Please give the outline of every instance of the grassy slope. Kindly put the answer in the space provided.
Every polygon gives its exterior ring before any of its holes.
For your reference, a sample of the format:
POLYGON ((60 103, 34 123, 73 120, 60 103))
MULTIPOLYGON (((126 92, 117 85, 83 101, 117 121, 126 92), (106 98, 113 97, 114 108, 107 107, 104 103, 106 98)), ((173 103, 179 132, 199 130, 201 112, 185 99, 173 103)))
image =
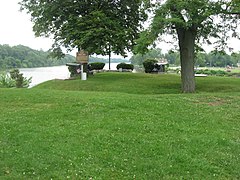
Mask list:
POLYGON ((235 179, 240 178, 240 165, 239 161, 240 147, 240 124, 239 120, 240 114, 240 79, 234 78, 216 78, 210 77, 197 79, 198 94, 179 94, 180 88, 180 80, 178 76, 169 75, 118 74, 102 73, 90 78, 86 81, 73 80, 65 81, 56 80, 47 82, 32 89, 0 89, 0 179, 31 179, 35 178, 46 179, 88 179, 92 177, 96 179, 178 179, 182 177, 198 179, 235 179))
MULTIPOLYGON (((104 92, 121 92, 133 94, 179 94, 181 90, 180 77, 181 76, 175 75, 142 74, 122 73, 101 73, 94 76, 90 76, 87 81, 73 80, 57 80, 51 81, 38 85, 37 88, 48 89, 52 89, 76 91, 97 91, 104 92)), ((229 92, 240 92, 240 78, 214 77, 208 76, 210 77, 204 78, 201 77, 197 78, 197 92, 201 93, 206 92, 216 92, 220 93, 229 92)))

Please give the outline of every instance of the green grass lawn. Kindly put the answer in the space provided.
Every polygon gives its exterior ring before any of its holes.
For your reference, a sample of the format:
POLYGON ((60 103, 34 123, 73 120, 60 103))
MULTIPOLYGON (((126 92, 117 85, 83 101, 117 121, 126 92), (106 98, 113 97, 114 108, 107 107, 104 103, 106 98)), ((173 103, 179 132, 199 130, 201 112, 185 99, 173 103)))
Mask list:
POLYGON ((0 179, 147 179, 240 179, 240 78, 213 77, 197 78, 197 94, 180 94, 180 77, 176 75, 157 75, 118 73, 101 73, 91 77, 87 81, 73 80, 56 80, 47 82, 30 89, 0 89, 0 179))
MULTIPOLYGON (((177 94, 181 93, 181 80, 179 75, 172 74, 164 75, 153 74, 135 73, 100 73, 94 76, 90 76, 87 81, 73 80, 55 80, 46 82, 37 86, 36 88, 40 89, 76 91, 113 92, 117 92, 133 94, 146 94, 150 95, 163 94, 177 94)), ((240 92, 240 78, 217 77, 213 76, 205 77, 200 77, 196 78, 197 82, 197 93, 211 92, 220 93, 229 92, 227 93, 240 92)))

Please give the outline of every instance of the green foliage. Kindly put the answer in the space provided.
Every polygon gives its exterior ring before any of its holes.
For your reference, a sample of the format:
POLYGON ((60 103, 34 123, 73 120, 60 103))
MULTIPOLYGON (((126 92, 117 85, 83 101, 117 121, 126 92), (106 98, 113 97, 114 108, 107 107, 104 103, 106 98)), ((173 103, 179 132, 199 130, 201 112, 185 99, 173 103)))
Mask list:
POLYGON ((146 59, 143 63, 144 68, 146 73, 151 73, 155 67, 155 65, 157 62, 157 60, 153 59, 146 59))
POLYGON ((182 88, 182 92, 191 93, 195 91, 194 66, 195 59, 194 58, 194 51, 203 43, 216 44, 216 49, 224 50, 227 46, 226 42, 231 35, 228 31, 233 31, 234 37, 240 37, 236 31, 239 24, 239 3, 236 1, 223 0, 219 1, 209 0, 168 0, 164 1, 152 1, 152 10, 153 16, 151 24, 149 28, 144 30, 137 41, 137 45, 135 48, 135 54, 138 53, 144 54, 151 45, 164 34, 169 34, 177 38, 180 52, 182 88), (212 39, 216 40, 215 42, 211 42, 212 39))
POLYGON ((231 76, 240 78, 240 72, 231 72, 227 74, 227 76, 231 76))
MULTIPOLYGON (((108 63, 109 61, 109 59, 102 58, 96 57, 94 57, 90 56, 89 59, 89 63, 98 62, 104 63, 108 63)), ((111 63, 127 62, 129 62, 129 60, 128 59, 118 58, 111 58, 111 63)))
POLYGON ((147 59, 157 59, 164 58, 164 54, 163 54, 161 49, 157 48, 156 48, 149 50, 146 54, 142 55, 144 54, 139 54, 133 55, 130 59, 131 63, 137 65, 142 65, 144 60, 147 59))
POLYGON ((206 69, 200 69, 196 71, 196 74, 205 74, 209 75, 222 76, 233 76, 236 74, 232 74, 222 70, 214 70, 210 69, 212 70, 206 69))
POLYGON ((73 66, 68 66, 68 69, 70 73, 70 77, 75 77, 79 75, 79 72, 78 74, 77 69, 79 69, 79 67, 73 66))
POLYGON ((200 44, 205 43, 213 44, 213 42, 210 42, 210 37, 214 37, 218 48, 222 50, 226 45, 227 40, 232 34, 228 33, 230 29, 237 38, 239 34, 236 32, 236 28, 238 25, 238 21, 239 11, 237 14, 237 9, 239 9, 239 3, 234 3, 227 0, 218 1, 198 0, 185 1, 173 0, 168 0, 164 2, 153 2, 152 11, 154 15, 150 28, 142 32, 142 35, 138 42, 137 52, 144 52, 144 48, 148 47, 150 45, 160 36, 164 34, 171 34, 175 36, 183 31, 187 32, 188 31, 197 32, 196 37, 196 44, 200 44), (217 17, 219 19, 217 22, 213 19, 217 17), (219 41, 216 39, 220 39, 219 41))
POLYGON ((217 69, 199 69, 195 70, 195 73, 198 74, 205 74, 213 76, 219 76, 234 77, 240 77, 240 70, 238 69, 233 69, 229 70, 229 71, 222 68, 221 69, 215 68, 217 69))
POLYGON ((19 72, 19 69, 14 69, 10 71, 10 74, 11 80, 12 78, 15 82, 16 87, 19 88, 24 88, 29 87, 32 78, 27 79, 26 77, 23 77, 23 74, 19 72))
POLYGON ((130 51, 135 43, 134 41, 138 36, 140 23, 139 22, 146 19, 146 14, 144 10, 145 6, 144 5, 145 0, 136 0, 128 1, 124 0, 116 1, 104 1, 100 0, 90 1, 77 1, 73 0, 65 1, 58 1, 38 0, 34 1, 30 0, 23 0, 20 2, 22 10, 26 10, 32 16, 32 20, 34 24, 33 30, 37 36, 48 36, 52 35, 55 41, 53 45, 53 50, 58 50, 60 46, 70 49, 76 48, 85 50, 89 52, 89 54, 96 54, 107 55, 112 52, 126 57, 126 51, 130 51))
MULTIPOLYGON (((77 62, 73 62, 74 65, 68 65, 68 69, 70 73, 70 77, 76 77, 80 76, 81 72, 81 65, 76 63, 77 62)), ((89 69, 90 71, 88 64, 83 64, 83 72, 89 73, 89 69)))
POLYGON ((199 69, 194 73, 199 74, 213 75, 220 76, 227 76, 229 73, 225 71, 221 70, 214 70, 210 69, 212 70, 206 69, 199 69))
POLYGON ((118 64, 116 68, 119 69, 120 68, 125 69, 129 69, 133 70, 134 69, 134 65, 132 64, 121 63, 119 64, 118 64))
POLYGON ((217 71, 216 72, 216 76, 223 76, 227 75, 227 72, 219 70, 217 71))
POLYGON ((16 83, 10 76, 11 75, 9 75, 5 73, 0 73, 0 88, 8 88, 15 87, 16 83))
MULTIPOLYGON (((240 62, 240 52, 236 53, 238 52, 233 53, 230 55, 216 51, 212 51, 214 52, 206 53, 197 53, 195 59, 195 66, 200 67, 222 67, 231 66, 237 67, 237 63, 240 62)), ((144 59, 150 58, 154 59, 158 59, 163 58, 167 60, 169 64, 176 66, 180 66, 180 55, 179 51, 170 51, 166 53, 165 54, 161 53, 161 49, 150 49, 149 52, 144 55, 139 54, 131 56, 130 60, 132 64, 141 65, 143 64, 144 59)))
POLYGON ((29 87, 32 78, 29 78, 29 79, 25 77, 23 77, 23 74, 18 71, 20 70, 16 69, 12 69, 14 70, 11 70, 9 74, 3 73, 0 74, 0 87, 3 88, 12 88, 10 87, 24 88, 29 87))
POLYGON ((170 51, 164 55, 164 58, 167 59, 169 64, 177 66, 180 66, 180 55, 179 51, 170 51))
POLYGON ((89 63, 89 68, 90 72, 92 70, 102 70, 104 68, 105 64, 106 63, 97 62, 93 62, 95 63, 89 63))
MULTIPOLYGON (((207 55, 205 63, 209 66, 212 67, 220 67, 233 66, 237 66, 237 62, 238 60, 231 55, 231 56, 227 54, 224 51, 224 53, 217 51, 213 51, 211 52, 207 55)), ((235 55, 240 55, 240 53, 235 53, 235 55)))
POLYGON ((0 70, 3 70, 15 68, 21 68, 42 67, 62 65, 63 65, 67 63, 67 62, 71 62, 75 59, 73 56, 67 55, 64 58, 60 59, 53 58, 49 57, 50 52, 45 52, 41 50, 40 51, 31 49, 31 48, 24 46, 20 45, 11 47, 8 45, 0 45, 0 70))
POLYGON ((240 52, 238 53, 233 53, 230 55, 224 52, 224 53, 217 51, 213 51, 209 53, 197 53, 195 61, 196 59, 195 65, 201 67, 225 67, 229 66, 232 67, 237 67, 238 60, 239 62, 240 60, 240 52))

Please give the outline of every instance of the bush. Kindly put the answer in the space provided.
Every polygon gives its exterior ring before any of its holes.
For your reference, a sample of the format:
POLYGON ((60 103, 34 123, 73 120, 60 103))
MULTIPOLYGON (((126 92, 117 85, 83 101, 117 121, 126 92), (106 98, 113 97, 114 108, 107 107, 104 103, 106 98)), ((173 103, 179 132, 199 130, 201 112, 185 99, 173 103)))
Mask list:
POLYGON ((213 72, 211 70, 205 69, 204 71, 203 69, 203 74, 212 75, 213 72))
POLYGON ((214 70, 210 70, 210 74, 212 75, 216 75, 217 73, 218 72, 214 70))
MULTIPOLYGON (((77 62, 73 62, 71 63, 67 63, 68 69, 70 73, 70 77, 79 77, 81 73, 82 72, 77 70, 81 70, 81 64, 75 63, 77 62)), ((83 65, 83 72, 87 72, 88 74, 89 68, 88 70, 88 65, 89 64, 85 63, 83 65)))
POLYGON ((231 73, 233 72, 225 74, 230 77, 233 77, 231 76, 236 77, 240 77, 240 73, 235 72, 237 73, 231 73))
POLYGON ((15 69, 10 71, 10 75, 9 75, 5 73, 1 74, 0 77, 0 87, 9 88, 14 87, 21 88, 25 87, 29 87, 32 78, 27 79, 27 78, 22 76, 24 75, 18 71, 20 70, 17 69, 15 69))
POLYGON ((29 87, 32 78, 27 79, 27 78, 22 76, 24 75, 18 71, 20 70, 16 69, 14 69, 10 71, 10 73, 11 79, 15 80, 15 84, 17 88, 29 87))
POLYGON ((223 76, 228 75, 228 73, 224 71, 220 70, 211 70, 205 69, 201 69, 199 70, 198 70, 194 73, 199 74, 214 75, 219 76, 223 76))
POLYGON ((15 82, 8 74, 4 73, 3 73, 1 74, 0 75, 0 87, 3 88, 8 88, 15 87, 15 82))
POLYGON ((77 71, 78 67, 74 66, 68 66, 68 69, 70 73, 70 77, 74 77, 78 75, 77 71))
POLYGON ((216 71, 216 76, 224 76, 228 73, 226 72, 221 70, 217 70, 219 71, 216 71))
POLYGON ((157 63, 157 60, 153 59, 146 59, 143 63, 144 69, 145 67, 145 72, 147 73, 151 73, 155 67, 155 63, 157 63))
POLYGON ((89 63, 89 68, 90 72, 92 70, 102 70, 104 68, 105 64, 106 63, 96 62, 92 62, 94 63, 89 63))
POLYGON ((125 69, 129 69, 133 70, 134 69, 134 65, 132 64, 121 63, 117 65, 117 69, 119 70, 119 68, 125 69))

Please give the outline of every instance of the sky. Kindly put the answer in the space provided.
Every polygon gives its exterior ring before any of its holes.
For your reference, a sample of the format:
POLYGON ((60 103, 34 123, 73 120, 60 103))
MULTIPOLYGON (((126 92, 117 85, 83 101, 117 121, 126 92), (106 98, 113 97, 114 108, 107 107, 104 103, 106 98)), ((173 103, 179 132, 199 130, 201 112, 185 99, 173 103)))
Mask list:
MULTIPOLYGON (((35 38, 33 30, 32 32, 32 27, 33 25, 30 19, 30 15, 25 12, 20 12, 20 5, 17 3, 21 0, 0 0, 0 44, 9 44, 10 46, 19 45, 19 44, 27 46, 34 49, 39 50, 41 49, 46 51, 46 50, 50 49, 53 42, 53 40, 46 38, 41 37, 35 38)), ((235 39, 231 39, 229 42, 230 46, 234 47, 234 51, 240 51, 240 40, 235 39)), ((168 44, 164 43, 159 43, 157 47, 161 48, 165 54, 172 46, 168 44)), ((213 49, 207 46, 206 45, 204 49, 208 52, 213 49)), ((76 53, 77 52, 72 52, 69 54, 75 55, 76 53)), ((112 56, 115 57, 120 57, 118 56, 112 56)))
POLYGON ((0 0, 0 44, 9 44, 10 46, 19 45, 19 44, 23 45, 28 46, 34 49, 41 50, 39 49, 47 50, 51 48, 52 41, 51 39, 43 38, 37 38, 34 36, 34 32, 32 30, 32 23, 30 19, 30 15, 29 15, 24 12, 20 12, 20 5, 18 5, 19 0, 0 0))

